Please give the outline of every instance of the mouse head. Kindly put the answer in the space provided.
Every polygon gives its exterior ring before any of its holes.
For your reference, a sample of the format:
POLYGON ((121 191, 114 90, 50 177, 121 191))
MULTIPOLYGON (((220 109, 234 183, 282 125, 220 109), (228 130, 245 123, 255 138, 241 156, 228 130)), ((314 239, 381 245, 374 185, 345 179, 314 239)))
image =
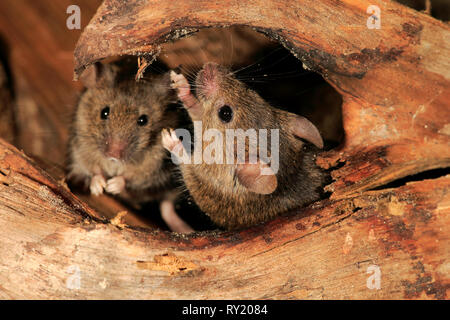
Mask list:
POLYGON ((114 161, 137 161, 150 146, 159 142, 158 135, 164 124, 166 107, 174 98, 170 95, 169 84, 169 75, 155 77, 149 80, 141 80, 137 82, 133 80, 116 83, 112 67, 102 66, 102 70, 95 70, 97 79, 89 84, 88 88, 80 100, 76 118, 76 129, 81 140, 92 149, 93 154, 114 161))
POLYGON ((313 144, 319 148, 323 148, 323 141, 318 130, 310 121, 303 117, 291 113, 283 112, 272 107, 254 91, 250 89, 242 82, 237 79, 232 72, 225 67, 214 63, 206 63, 198 74, 196 80, 196 90, 198 98, 200 102, 199 107, 202 109, 196 115, 192 120, 203 120, 207 127, 240 129, 247 129, 252 128, 256 129, 271 128, 280 128, 288 131, 297 137, 305 140, 313 144))
MULTIPOLYGON (((196 80, 196 92, 200 103, 196 107, 202 110, 188 110, 193 120, 202 120, 203 130, 214 128, 223 132, 227 129, 241 129, 245 131, 249 129, 280 129, 280 143, 301 145, 298 138, 308 141, 319 148, 323 148, 323 142, 319 131, 310 121, 303 117, 273 108, 256 93, 239 80, 226 68, 214 63, 206 63, 198 74, 196 80)), ((271 194, 277 187, 277 176, 272 170, 270 164, 259 158, 257 164, 247 162, 236 165, 235 175, 240 183, 250 191, 261 194, 271 194)), ((280 152, 294 148, 279 148, 280 152)), ((247 149, 246 160, 250 157, 247 149)))

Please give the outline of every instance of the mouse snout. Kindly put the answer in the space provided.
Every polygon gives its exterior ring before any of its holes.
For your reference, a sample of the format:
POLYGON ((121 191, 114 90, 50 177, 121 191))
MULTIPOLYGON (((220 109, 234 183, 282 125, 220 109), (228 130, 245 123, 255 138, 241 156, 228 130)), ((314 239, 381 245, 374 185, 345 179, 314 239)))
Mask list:
POLYGON ((115 159, 120 160, 124 157, 127 145, 128 144, 124 141, 116 138, 108 138, 106 141, 106 145, 105 154, 107 157, 115 159))
POLYGON ((209 62, 204 65, 202 69, 204 74, 205 75, 207 79, 213 79, 216 75, 219 68, 219 65, 215 63, 211 62, 209 62))
POLYGON ((200 94, 208 98, 214 96, 217 92, 219 88, 218 80, 218 76, 219 72, 218 65, 214 63, 206 63, 203 68, 198 74, 196 80, 196 84, 200 94))

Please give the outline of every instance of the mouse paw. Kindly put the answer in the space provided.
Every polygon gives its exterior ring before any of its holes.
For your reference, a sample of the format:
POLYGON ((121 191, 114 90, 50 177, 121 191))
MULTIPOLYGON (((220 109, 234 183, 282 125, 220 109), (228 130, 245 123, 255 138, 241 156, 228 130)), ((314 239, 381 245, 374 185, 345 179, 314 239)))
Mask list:
POLYGON ((172 129, 166 130, 168 129, 163 129, 161 134, 162 136, 162 144, 165 149, 172 153, 176 153, 179 149, 180 147, 183 148, 182 144, 180 140, 176 135, 175 131, 172 129))
POLYGON ((116 177, 109 179, 106 183, 105 191, 112 194, 116 195, 121 193, 125 188, 125 184, 126 184, 125 180, 123 176, 116 176, 116 177))
POLYGON ((185 163, 190 163, 189 157, 182 143, 178 137, 173 129, 163 129, 162 134, 161 132, 162 138, 162 143, 163 147, 169 151, 172 155, 172 159, 176 164, 185 163))
POLYGON ((106 182, 103 176, 101 175, 94 175, 91 180, 90 185, 90 191, 92 195, 97 196, 102 194, 104 189, 106 186, 106 182))
POLYGON ((190 86, 187 80, 182 73, 178 74, 176 72, 172 71, 170 73, 171 82, 171 86, 172 88, 177 90, 178 96, 178 98, 182 101, 184 101, 187 97, 191 95, 190 86))
POLYGON ((178 74, 174 71, 170 72, 171 83, 171 87, 177 90, 177 94, 179 99, 183 104, 183 105, 189 112, 193 120, 201 118, 202 113, 202 108, 199 102, 195 96, 191 93, 190 86, 186 78, 182 74, 178 74))

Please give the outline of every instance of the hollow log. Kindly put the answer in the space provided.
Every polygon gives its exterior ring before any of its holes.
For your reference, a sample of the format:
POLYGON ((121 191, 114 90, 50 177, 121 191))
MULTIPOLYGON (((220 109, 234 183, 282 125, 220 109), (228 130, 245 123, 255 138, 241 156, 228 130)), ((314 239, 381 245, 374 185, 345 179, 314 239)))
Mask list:
POLYGON ((262 225, 237 232, 211 232, 181 235, 161 231, 127 227, 117 219, 110 221, 101 218, 96 211, 79 199, 22 153, 4 141, 0 141, 0 222, 4 229, 0 236, 0 298, 51 298, 212 299, 217 298, 334 299, 447 299, 449 287, 449 251, 450 175, 444 173, 437 177, 397 184, 389 189, 386 184, 404 177, 436 168, 448 168, 450 163, 450 82, 450 27, 428 16, 390 1, 345 0, 338 3, 330 0, 216 2, 187 0, 174 3, 162 0, 125 2, 106 0, 84 31, 75 50, 75 74, 81 72, 87 65, 108 57, 127 54, 152 56, 161 44, 207 27, 238 25, 249 26, 282 43, 309 68, 322 74, 343 96, 343 118, 346 140, 339 148, 322 154, 317 161, 320 165, 331 170, 334 182, 327 187, 331 197, 262 225), (368 29, 366 23, 370 16, 366 11, 370 4, 381 8, 381 29, 368 29))

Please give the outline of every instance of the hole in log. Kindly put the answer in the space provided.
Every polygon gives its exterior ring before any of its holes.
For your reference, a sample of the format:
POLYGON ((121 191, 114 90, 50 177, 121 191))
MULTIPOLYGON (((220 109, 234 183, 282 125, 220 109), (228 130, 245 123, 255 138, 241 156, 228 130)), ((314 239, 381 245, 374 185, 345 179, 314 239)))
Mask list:
MULTIPOLYGON (((206 62, 214 62, 225 66, 234 72, 237 79, 245 83, 248 87, 256 92, 273 107, 303 116, 312 122, 319 130, 324 141, 324 149, 329 150, 341 144, 344 137, 342 122, 342 97, 320 75, 305 68, 302 62, 294 56, 282 45, 249 28, 236 26, 227 28, 214 28, 204 29, 192 36, 170 43, 163 44, 159 53, 153 63, 148 65, 142 73, 144 78, 154 74, 160 74, 180 66, 181 71, 194 86, 194 78, 206 62)), ((175 204, 175 209, 181 218, 196 230, 200 231, 216 229, 209 217, 202 213, 187 191, 175 204)), ((167 228, 159 212, 159 204, 155 202, 143 204, 140 208, 128 208, 128 216, 133 215, 141 222, 151 227, 167 228)), ((121 68, 120 77, 127 80, 133 79, 137 71, 141 72, 143 68, 138 66, 136 57, 117 58, 111 57, 110 61, 121 68)), ((319 190, 321 196, 316 200, 327 199, 330 194, 319 190)), ((89 202, 98 201, 90 196, 89 202)), ((180 112, 185 111, 178 106, 180 112)))
POLYGON ((416 174, 407 176, 403 178, 395 180, 387 184, 371 189, 369 189, 374 191, 381 190, 393 188, 397 188, 405 185, 408 183, 426 180, 431 179, 437 179, 445 176, 450 174, 450 167, 448 168, 441 168, 424 171, 416 174))
POLYGON ((355 213, 362 209, 361 207, 356 207, 352 209, 352 212, 355 213))

